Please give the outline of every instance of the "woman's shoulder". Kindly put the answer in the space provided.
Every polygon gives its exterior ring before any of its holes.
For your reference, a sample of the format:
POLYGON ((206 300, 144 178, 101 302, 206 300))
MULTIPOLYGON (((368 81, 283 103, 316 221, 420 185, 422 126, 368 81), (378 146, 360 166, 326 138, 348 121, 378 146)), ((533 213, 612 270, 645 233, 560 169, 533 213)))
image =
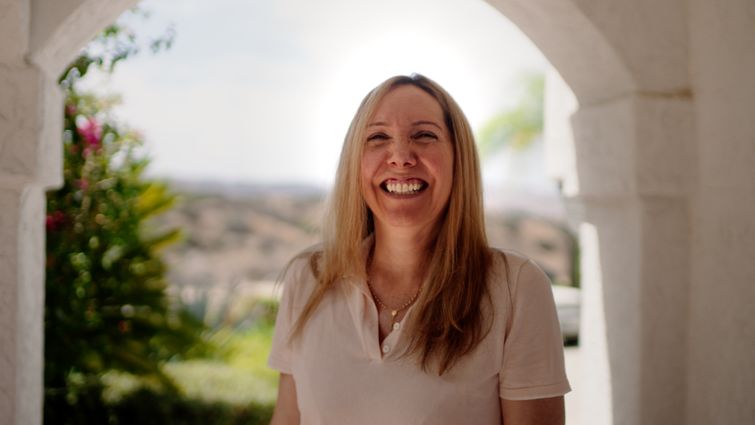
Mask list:
POLYGON ((291 268, 306 268, 306 266, 319 262, 322 256, 323 250, 322 243, 317 243, 300 251, 296 254, 289 260, 288 267, 291 268))
POLYGON ((321 244, 316 244, 305 249, 294 256, 287 264, 279 276, 279 283, 283 284, 285 288, 297 292, 311 286, 315 283, 322 257, 322 251, 321 244))
POLYGON ((546 286, 550 289, 550 282, 547 276, 531 258, 520 252, 508 249, 491 248, 493 258, 490 276, 492 282, 497 284, 506 288, 510 295, 514 295, 520 287, 525 286, 529 288, 541 286, 546 286))
POLYGON ((526 255, 518 251, 510 249, 503 249, 495 247, 489 247, 492 257, 492 268, 494 272, 503 271, 507 272, 507 274, 516 273, 520 271, 522 267, 534 266, 534 262, 526 255))

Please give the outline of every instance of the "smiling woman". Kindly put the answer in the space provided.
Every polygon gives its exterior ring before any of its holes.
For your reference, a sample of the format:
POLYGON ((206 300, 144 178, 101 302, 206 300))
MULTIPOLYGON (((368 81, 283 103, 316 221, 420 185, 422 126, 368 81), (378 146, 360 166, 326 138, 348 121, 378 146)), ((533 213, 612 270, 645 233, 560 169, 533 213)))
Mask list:
POLYGON ((322 244, 300 254, 291 263, 283 279, 284 288, 269 364, 282 373, 273 424, 394 423, 473 424, 563 424, 563 395, 570 390, 565 374, 560 332, 549 281, 531 261, 516 254, 489 249, 484 229, 479 162, 467 120, 454 100, 435 82, 417 75, 390 78, 369 93, 360 106, 345 138, 322 244))
POLYGON ((445 122, 443 110, 431 95, 413 85, 405 85, 390 91, 382 100, 367 128, 367 135, 361 160, 361 190, 370 211, 376 218, 375 225, 402 226, 413 226, 421 222, 429 232, 447 204, 450 195, 454 153, 450 134, 445 122))

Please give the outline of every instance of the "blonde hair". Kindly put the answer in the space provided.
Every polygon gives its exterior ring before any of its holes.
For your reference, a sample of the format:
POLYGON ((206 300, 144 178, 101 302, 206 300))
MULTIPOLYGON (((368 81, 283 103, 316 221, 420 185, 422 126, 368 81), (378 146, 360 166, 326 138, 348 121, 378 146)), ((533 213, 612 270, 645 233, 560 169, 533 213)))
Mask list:
POLYGON ((488 332, 482 312, 482 302, 490 302, 487 286, 487 276, 492 260, 485 233, 479 160, 470 126, 459 106, 444 89, 432 80, 417 74, 390 78, 368 93, 361 103, 351 123, 344 141, 323 231, 323 244, 319 250, 302 253, 310 257, 310 265, 318 283, 295 324, 292 338, 296 337, 328 291, 343 278, 367 278, 366 259, 362 243, 374 230, 373 218, 360 192, 360 167, 366 127, 378 104, 388 92, 399 86, 412 85, 431 95, 441 105, 448 130, 452 136, 454 156, 452 188, 447 209, 441 217, 436 239, 428 255, 429 268, 414 311, 409 354, 417 354, 422 370, 428 370, 431 362, 437 361, 438 373, 442 374, 449 369, 463 356, 475 348, 488 332))

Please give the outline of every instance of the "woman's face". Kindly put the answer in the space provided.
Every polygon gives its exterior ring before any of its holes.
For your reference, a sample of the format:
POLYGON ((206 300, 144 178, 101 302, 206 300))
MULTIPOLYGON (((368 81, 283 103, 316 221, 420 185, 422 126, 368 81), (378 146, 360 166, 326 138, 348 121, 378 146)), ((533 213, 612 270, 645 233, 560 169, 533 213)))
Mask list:
POLYGON ((361 162, 361 188, 362 194, 375 219, 376 226, 413 227, 429 229, 436 225, 449 200, 452 184, 454 152, 450 133, 445 123, 442 108, 433 97, 419 88, 411 85, 401 85, 388 92, 378 104, 374 113, 367 125, 361 162))

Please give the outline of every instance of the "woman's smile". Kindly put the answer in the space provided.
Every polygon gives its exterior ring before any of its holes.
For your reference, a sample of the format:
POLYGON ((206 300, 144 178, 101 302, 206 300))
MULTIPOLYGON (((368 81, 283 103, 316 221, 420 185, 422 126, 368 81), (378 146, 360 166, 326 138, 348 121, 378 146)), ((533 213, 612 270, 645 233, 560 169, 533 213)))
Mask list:
POLYGON ((427 183, 420 179, 411 178, 407 179, 388 179, 380 185, 383 190, 388 193, 401 198, 405 198, 420 194, 423 191, 429 187, 427 183))

